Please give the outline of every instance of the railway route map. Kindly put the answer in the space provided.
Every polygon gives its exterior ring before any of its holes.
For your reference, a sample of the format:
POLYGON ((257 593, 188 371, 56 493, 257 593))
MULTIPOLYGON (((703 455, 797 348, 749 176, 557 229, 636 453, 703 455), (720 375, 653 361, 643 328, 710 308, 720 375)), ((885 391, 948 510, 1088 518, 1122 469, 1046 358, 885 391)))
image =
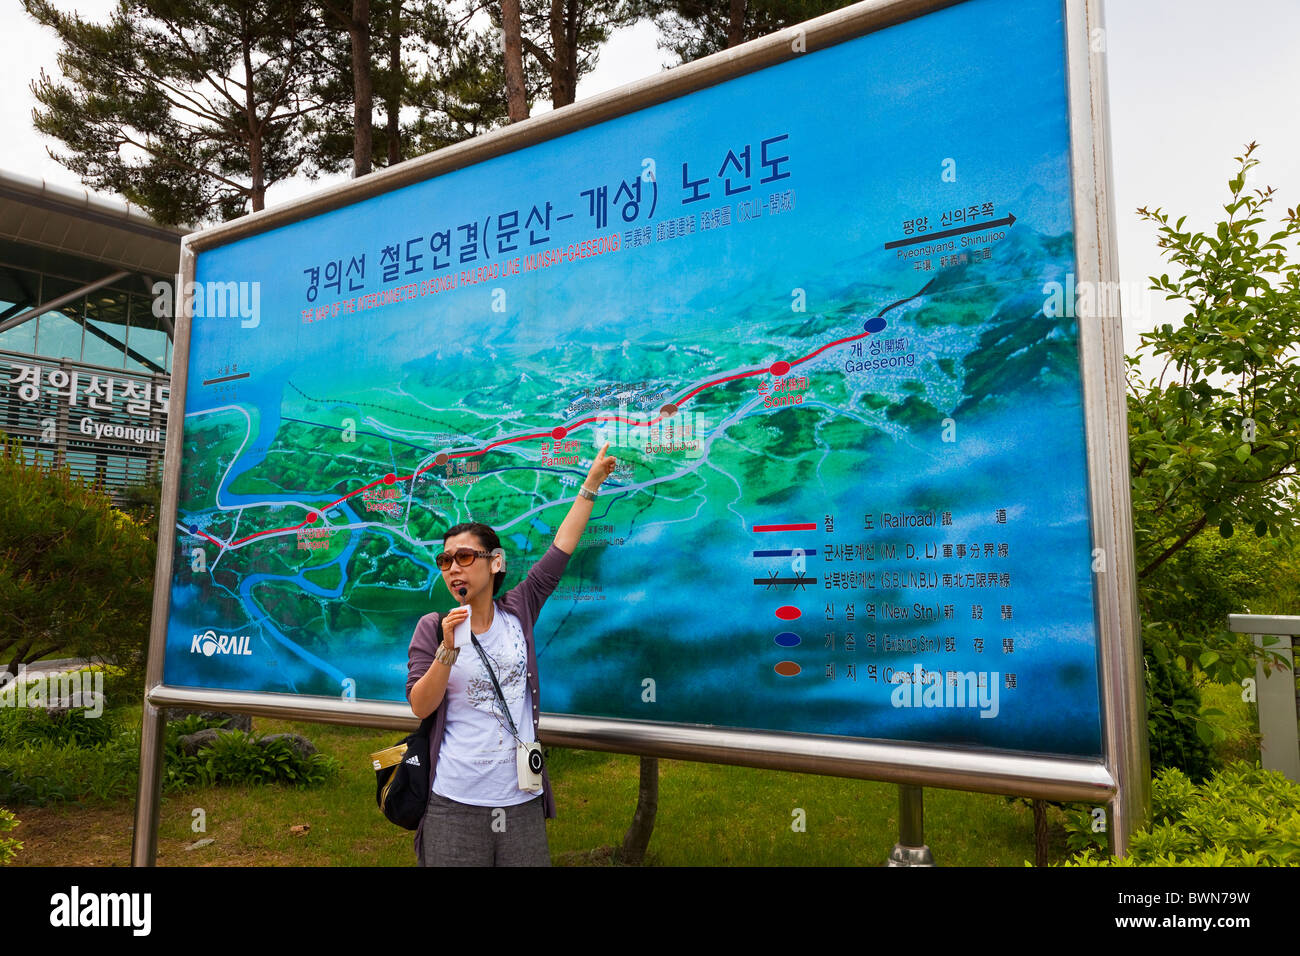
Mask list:
POLYGON ((1069 131, 1059 2, 975 0, 658 105, 199 254, 194 275, 201 288, 257 288, 256 316, 197 314, 192 321, 165 670, 167 684, 402 702, 408 642, 419 616, 454 605, 434 564, 446 527, 468 519, 489 522, 502 536, 510 588, 549 545, 597 449, 606 441, 619 464, 536 631, 546 712, 1095 756, 1102 748, 1077 318, 1045 291, 1071 281, 1075 263, 1069 131))

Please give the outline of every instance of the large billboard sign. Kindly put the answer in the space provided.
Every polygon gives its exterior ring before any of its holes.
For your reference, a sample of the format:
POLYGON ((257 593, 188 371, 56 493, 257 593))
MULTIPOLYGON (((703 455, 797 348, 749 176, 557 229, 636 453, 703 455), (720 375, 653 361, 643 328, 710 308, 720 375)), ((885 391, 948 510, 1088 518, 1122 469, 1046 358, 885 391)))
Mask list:
POLYGON ((1110 266, 1090 7, 1060 0, 971 0, 957 4, 865 3, 644 85, 364 180, 322 198, 190 237, 186 278, 202 289, 256 290, 257 310, 191 308, 175 379, 170 528, 154 644, 166 648, 155 699, 315 701, 316 713, 353 714, 362 702, 405 713, 406 647, 419 616, 454 604, 433 564, 447 526, 481 519, 501 533, 513 581, 546 550, 597 448, 607 440, 620 463, 536 632, 546 731, 594 746, 802 767, 838 746, 861 742, 876 775, 934 783, 922 770, 997 764, 981 785, 1073 796, 1113 794, 1120 719, 1106 704, 1132 676, 1132 607, 1126 554, 1122 408, 1101 339, 1118 333, 1118 318, 1076 308, 1075 290, 1104 280, 1110 266))

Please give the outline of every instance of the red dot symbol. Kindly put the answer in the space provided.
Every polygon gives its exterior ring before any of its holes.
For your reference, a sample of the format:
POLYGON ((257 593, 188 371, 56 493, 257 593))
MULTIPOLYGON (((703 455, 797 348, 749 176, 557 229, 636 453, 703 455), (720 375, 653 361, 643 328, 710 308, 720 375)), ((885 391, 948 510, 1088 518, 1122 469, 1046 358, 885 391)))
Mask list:
POLYGON ((787 605, 778 608, 775 613, 777 617, 783 620, 791 620, 798 619, 801 615, 800 609, 796 607, 787 605))
POLYGON ((790 367, 789 363, 785 361, 778 361, 771 366, 769 370, 771 374, 778 376, 784 375, 789 371, 790 367))
POLYGON ((390 485, 394 484, 396 481, 396 477, 394 473, 390 473, 385 476, 383 480, 385 484, 390 485))
POLYGON ((319 516, 318 514, 313 512, 308 515, 307 519, 307 523, 311 524, 316 522, 319 516))
POLYGON ((567 433, 567 429, 562 426, 558 426, 552 430, 551 437, 555 440, 560 440, 564 438, 567 433))

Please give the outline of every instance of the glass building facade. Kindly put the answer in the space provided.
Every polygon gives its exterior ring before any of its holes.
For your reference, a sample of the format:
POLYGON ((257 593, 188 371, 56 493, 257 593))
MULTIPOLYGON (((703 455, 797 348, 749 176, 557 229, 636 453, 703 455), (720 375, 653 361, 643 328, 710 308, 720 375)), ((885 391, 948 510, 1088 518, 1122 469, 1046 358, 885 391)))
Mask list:
MULTIPOLYGON (((77 362, 104 368, 151 375, 171 373, 172 345, 165 323, 153 315, 152 297, 139 276, 131 275, 116 284, 93 291, 56 310, 42 314, 0 334, 0 351, 77 362)), ((0 241, 0 323, 41 303, 51 301, 89 283, 94 277, 72 257, 39 252, 10 241, 0 241)))
POLYGON ((0 432, 22 442, 25 458, 66 465, 73 473, 116 494, 128 486, 161 478, 172 360, 172 327, 169 318, 155 316, 152 286, 158 277, 170 281, 178 263, 182 231, 158 226, 130 208, 0 172, 0 432))

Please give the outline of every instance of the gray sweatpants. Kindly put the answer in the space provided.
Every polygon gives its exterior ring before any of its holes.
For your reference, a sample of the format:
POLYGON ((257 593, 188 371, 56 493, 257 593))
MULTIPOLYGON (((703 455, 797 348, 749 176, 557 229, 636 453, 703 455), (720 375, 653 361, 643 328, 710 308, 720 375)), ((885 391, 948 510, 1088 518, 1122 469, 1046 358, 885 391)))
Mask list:
POLYGON ((542 796, 518 805, 498 808, 464 805, 431 792, 423 827, 423 853, 425 866, 550 866, 550 859, 545 826, 545 814, 542 796))

